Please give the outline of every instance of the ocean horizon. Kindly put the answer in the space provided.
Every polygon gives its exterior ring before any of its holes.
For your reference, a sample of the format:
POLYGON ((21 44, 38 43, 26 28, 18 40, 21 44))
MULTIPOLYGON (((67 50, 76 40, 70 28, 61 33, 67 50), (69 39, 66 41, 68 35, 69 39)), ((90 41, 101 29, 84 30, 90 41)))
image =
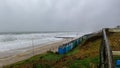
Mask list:
POLYGON ((26 32, 16 33, 18 32, 13 33, 9 32, 11 33, 0 34, 0 52, 7 51, 14 49, 24 48, 29 47, 31 47, 33 43, 35 46, 38 45, 48 43, 60 41, 64 38, 57 38, 60 37, 65 37, 63 36, 68 37, 77 37, 83 35, 83 34, 76 32, 26 32))

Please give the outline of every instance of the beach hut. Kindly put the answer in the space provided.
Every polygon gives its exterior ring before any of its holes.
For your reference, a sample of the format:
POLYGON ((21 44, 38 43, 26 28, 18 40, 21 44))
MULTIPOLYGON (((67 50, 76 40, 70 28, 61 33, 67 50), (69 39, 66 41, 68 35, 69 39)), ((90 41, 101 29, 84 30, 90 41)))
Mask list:
POLYGON ((63 46, 60 46, 58 49, 58 53, 61 54, 65 54, 66 50, 66 48, 63 44, 63 46))
POLYGON ((77 45, 81 44, 80 43, 80 40, 78 38, 77 40, 77 45))
POLYGON ((69 52, 69 44, 67 44, 69 43, 65 44, 65 49, 66 49, 65 53, 69 52))
POLYGON ((72 51, 73 48, 74 47, 72 42, 69 43, 69 44, 71 48, 72 51))
POLYGON ((70 52, 71 48, 71 45, 68 44, 68 49, 70 52))

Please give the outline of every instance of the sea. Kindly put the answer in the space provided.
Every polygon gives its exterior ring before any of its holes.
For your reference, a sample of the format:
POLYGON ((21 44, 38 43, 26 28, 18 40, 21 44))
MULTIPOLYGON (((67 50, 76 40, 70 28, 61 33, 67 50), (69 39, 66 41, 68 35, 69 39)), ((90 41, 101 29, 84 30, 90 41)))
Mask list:
POLYGON ((59 37, 79 37, 85 34, 86 33, 74 32, 9 32, 7 33, 0 33, 0 52, 9 51, 10 50, 22 48, 30 47, 34 45, 35 46, 42 44, 48 43, 55 42, 63 40, 64 39, 59 37))

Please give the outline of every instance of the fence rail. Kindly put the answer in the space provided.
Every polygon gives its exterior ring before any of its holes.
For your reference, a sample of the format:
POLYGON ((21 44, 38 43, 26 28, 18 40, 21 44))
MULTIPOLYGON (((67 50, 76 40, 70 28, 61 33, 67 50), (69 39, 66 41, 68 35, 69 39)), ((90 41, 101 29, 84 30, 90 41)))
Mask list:
POLYGON ((113 58, 112 51, 108 42, 108 39, 106 33, 106 29, 103 29, 102 32, 102 40, 100 48, 100 61, 99 68, 114 68, 113 58))

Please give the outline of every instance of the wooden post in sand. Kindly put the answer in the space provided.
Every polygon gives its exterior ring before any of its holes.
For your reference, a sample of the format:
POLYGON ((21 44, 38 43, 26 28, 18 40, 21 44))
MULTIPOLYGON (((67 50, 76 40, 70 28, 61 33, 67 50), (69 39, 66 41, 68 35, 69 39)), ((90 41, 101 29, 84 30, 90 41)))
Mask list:
POLYGON ((33 57, 34 55, 34 41, 32 37, 32 51, 33 49, 32 53, 33 51, 33 57))
MULTIPOLYGON (((32 37, 32 46, 33 52, 32 50, 33 53, 33 57, 34 55, 34 39, 32 37)), ((33 64, 33 68, 35 68, 34 60, 32 60, 33 64)))

